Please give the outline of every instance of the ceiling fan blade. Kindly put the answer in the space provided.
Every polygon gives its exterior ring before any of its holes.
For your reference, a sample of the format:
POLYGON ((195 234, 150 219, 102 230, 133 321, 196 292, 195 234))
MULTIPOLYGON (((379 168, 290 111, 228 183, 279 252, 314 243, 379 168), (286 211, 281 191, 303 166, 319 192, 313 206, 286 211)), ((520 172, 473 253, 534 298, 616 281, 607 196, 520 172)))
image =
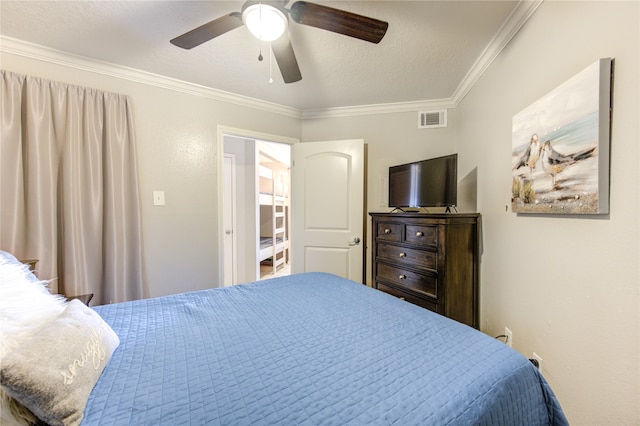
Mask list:
POLYGON ((322 5, 311 3, 304 1, 298 1, 291 6, 290 15, 293 20, 298 23, 334 32, 367 41, 373 43, 379 43, 386 33, 389 24, 386 22, 322 5))
POLYGON ((239 12, 234 12, 209 22, 169 41, 173 44, 184 49, 190 49, 208 41, 231 30, 243 25, 242 16, 239 12))
POLYGON ((279 38, 271 42, 271 46, 285 83, 293 83, 301 80, 302 78, 295 54, 288 35, 286 32, 279 38))

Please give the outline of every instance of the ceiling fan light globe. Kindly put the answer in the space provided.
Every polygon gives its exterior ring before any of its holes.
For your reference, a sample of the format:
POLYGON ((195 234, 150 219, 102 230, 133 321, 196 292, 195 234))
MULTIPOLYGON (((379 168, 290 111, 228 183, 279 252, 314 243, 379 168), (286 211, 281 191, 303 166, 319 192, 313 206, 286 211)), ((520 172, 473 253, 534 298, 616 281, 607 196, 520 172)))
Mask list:
POLYGON ((272 41, 277 39, 286 31, 288 23, 287 18, 284 13, 275 7, 264 4, 253 4, 242 11, 242 18, 244 23, 252 34, 257 38, 264 41, 272 41))

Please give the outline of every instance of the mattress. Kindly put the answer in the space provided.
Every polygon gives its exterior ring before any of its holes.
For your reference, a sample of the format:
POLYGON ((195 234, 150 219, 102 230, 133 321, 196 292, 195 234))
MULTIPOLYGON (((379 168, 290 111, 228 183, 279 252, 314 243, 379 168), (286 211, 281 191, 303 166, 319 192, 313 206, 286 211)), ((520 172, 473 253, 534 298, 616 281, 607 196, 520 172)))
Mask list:
MULTIPOLYGON (((260 249, 267 249, 272 247, 273 245, 273 239, 272 237, 268 237, 260 236, 260 249)), ((282 238, 278 237, 276 239, 276 244, 280 244, 287 240, 282 238)))
POLYGON ((322 273, 306 273, 235 286, 96 307, 96 311, 111 325, 122 341, 92 392, 86 407, 82 425, 379 425, 471 424, 478 425, 567 425, 558 401, 542 376, 529 361, 504 344, 472 328, 352 281, 322 273))

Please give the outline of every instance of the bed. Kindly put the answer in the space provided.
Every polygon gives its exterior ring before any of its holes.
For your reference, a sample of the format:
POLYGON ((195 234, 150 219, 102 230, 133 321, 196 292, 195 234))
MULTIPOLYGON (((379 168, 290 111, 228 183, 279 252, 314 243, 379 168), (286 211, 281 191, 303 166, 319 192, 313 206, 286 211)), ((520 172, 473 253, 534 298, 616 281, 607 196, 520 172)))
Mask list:
POLYGON ((277 269, 287 262, 289 243, 287 238, 288 218, 289 214, 288 205, 288 194, 289 166, 263 151, 259 151, 260 162, 258 167, 259 185, 259 218, 260 222, 259 237, 260 248, 258 252, 258 263, 272 266, 272 273, 276 273, 277 269))
POLYGON ((275 244, 277 253, 281 252, 285 248, 286 248, 285 244, 288 242, 287 239, 279 238, 277 237, 274 245, 274 240, 273 237, 265 236, 259 237, 260 245, 260 250, 259 261, 263 261, 269 259, 273 257, 274 249, 275 244))
POLYGON ((241 285, 83 309, 96 312, 120 340, 90 392, 80 418, 82 425, 429 425, 564 425, 568 423, 557 400, 539 371, 524 357, 497 340, 467 326, 352 281, 324 273, 306 273, 241 285))

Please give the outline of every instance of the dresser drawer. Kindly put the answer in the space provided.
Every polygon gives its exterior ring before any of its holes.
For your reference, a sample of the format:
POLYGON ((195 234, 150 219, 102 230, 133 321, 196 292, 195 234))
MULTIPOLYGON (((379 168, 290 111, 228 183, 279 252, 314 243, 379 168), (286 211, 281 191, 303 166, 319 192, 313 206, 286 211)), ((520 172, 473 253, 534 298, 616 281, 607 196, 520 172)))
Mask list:
POLYGON ((399 287, 408 289, 423 294, 428 297, 437 298, 437 277, 429 274, 424 274, 406 270, 401 267, 397 267, 385 264, 386 263, 378 263, 378 275, 376 279, 384 280, 399 287))
POLYGON ((397 246, 385 243, 379 243, 377 246, 377 255, 400 265, 408 265, 416 267, 437 270, 437 255, 435 252, 418 249, 397 246))
POLYGON ((438 307, 437 303, 424 299, 418 297, 409 293, 403 291, 394 287, 388 286, 382 283, 377 283, 377 289, 406 301, 417 305, 430 310, 434 312, 438 312, 438 307))
POLYGON ((479 225, 480 215, 468 213, 408 213, 402 212, 386 213, 372 212, 370 215, 373 240, 370 246, 373 259, 372 266, 372 284, 380 290, 473 327, 478 327, 479 271, 479 225))
POLYGON ((404 240, 409 243, 413 243, 417 244, 437 246, 438 242, 438 226, 417 225, 413 225, 407 224, 406 227, 405 236, 404 240))
POLYGON ((377 230, 376 234, 377 238, 381 240, 398 242, 401 241, 401 237, 402 225, 398 224, 390 223, 377 223, 377 230))

